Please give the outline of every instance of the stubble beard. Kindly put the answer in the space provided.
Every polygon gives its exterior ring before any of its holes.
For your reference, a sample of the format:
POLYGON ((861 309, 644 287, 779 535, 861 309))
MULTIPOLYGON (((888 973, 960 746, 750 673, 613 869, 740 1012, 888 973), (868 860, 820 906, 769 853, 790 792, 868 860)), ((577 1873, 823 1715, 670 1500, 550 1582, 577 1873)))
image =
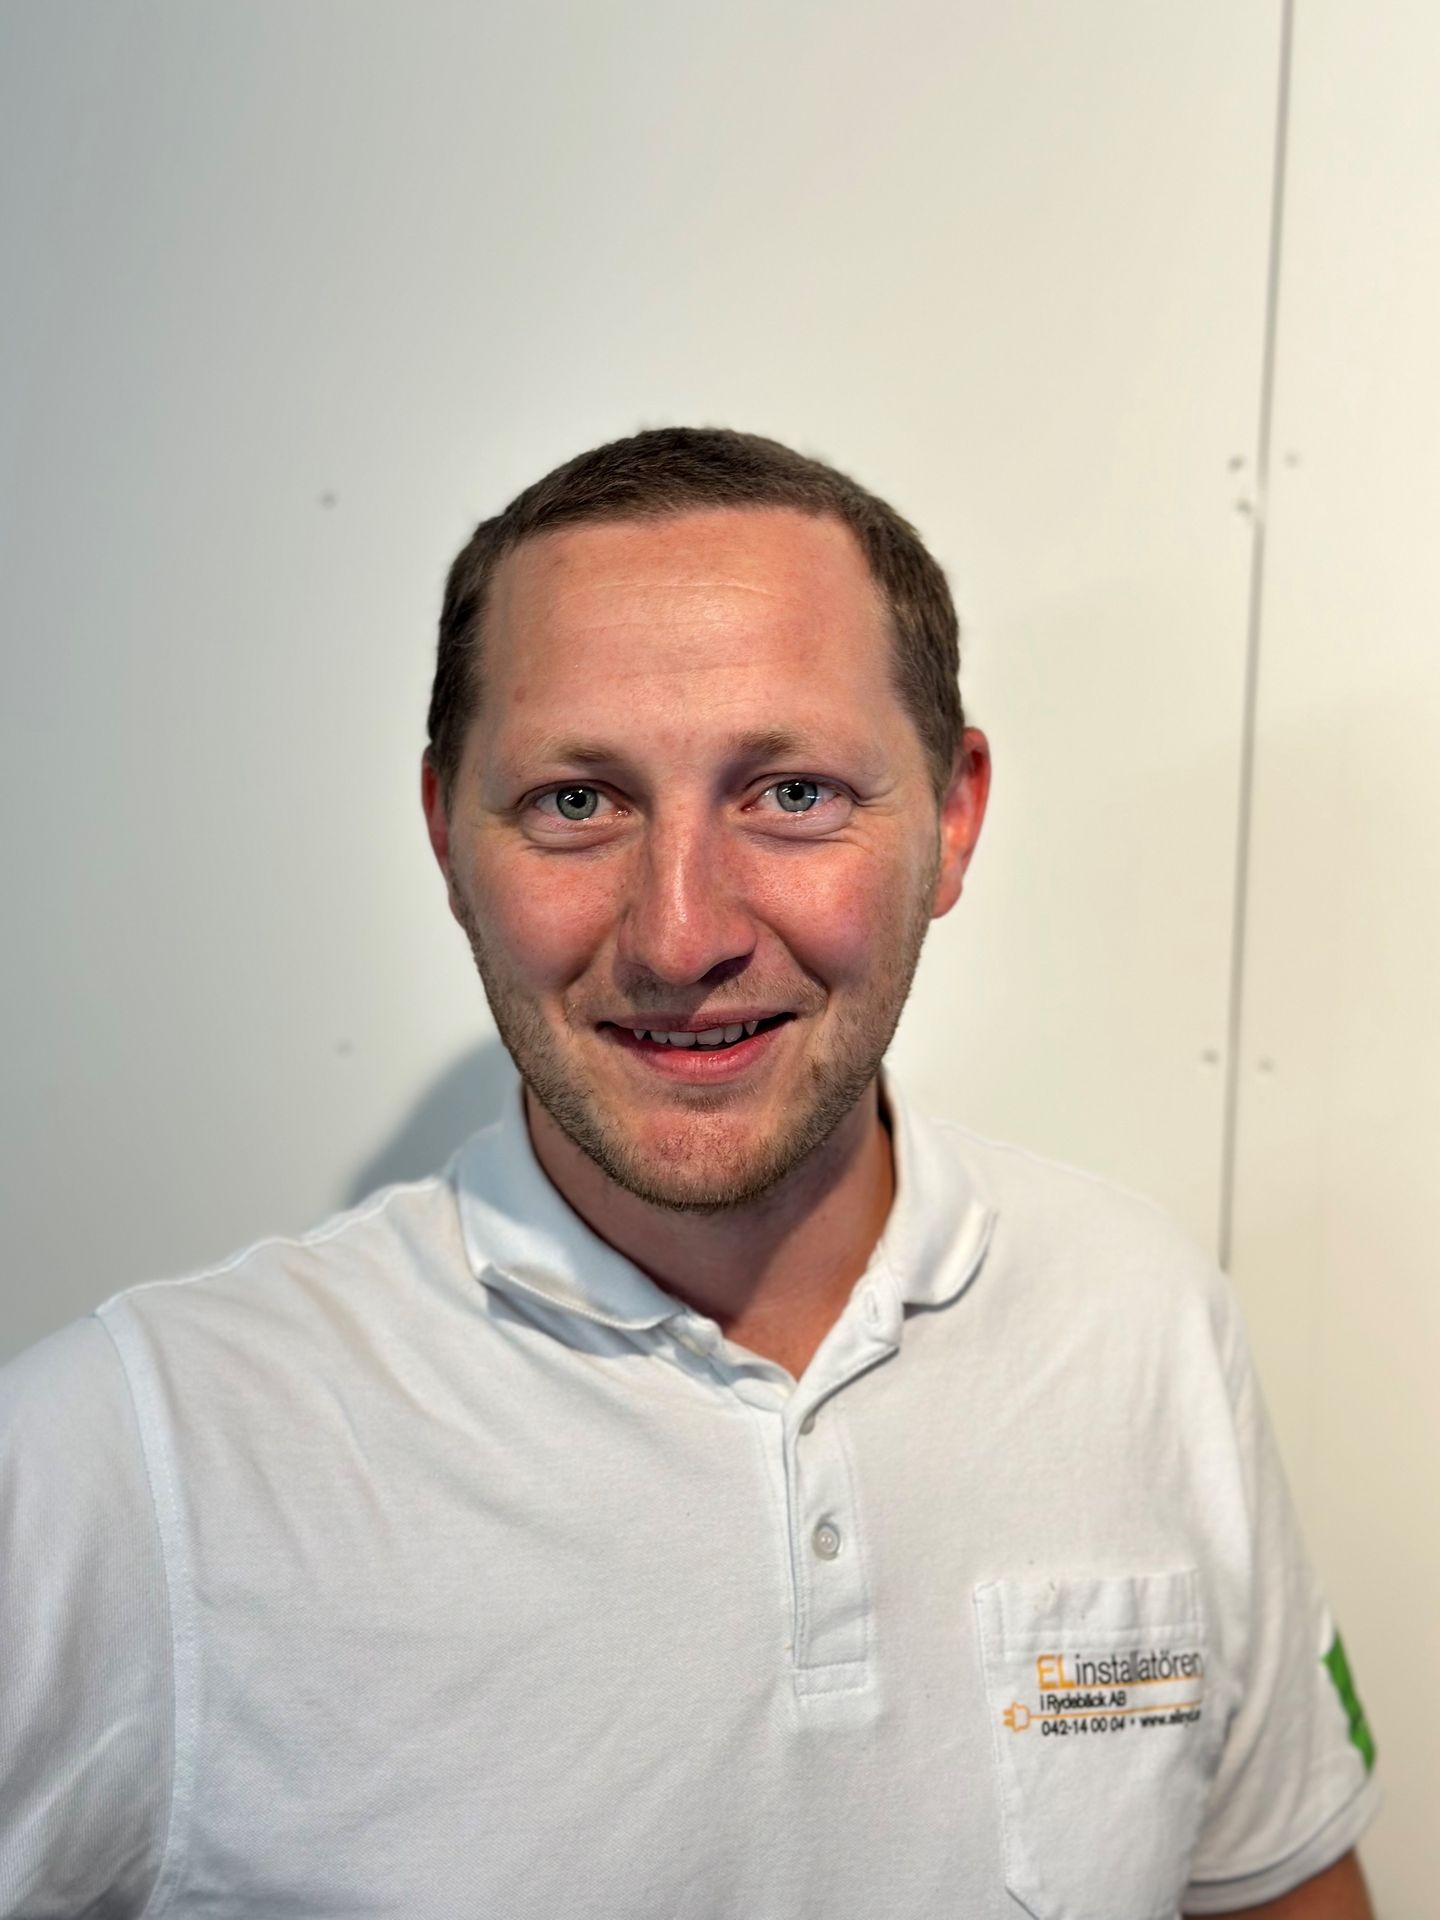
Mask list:
POLYGON ((931 917, 932 874, 920 893, 897 948, 885 957, 860 1005, 836 1012, 829 1056, 806 1061, 804 1097, 769 1138, 747 1138, 738 1151, 729 1138, 726 1089, 687 1089, 674 1134, 661 1149, 640 1150, 607 1110, 588 1080, 565 1064, 540 1009, 512 984, 467 905, 460 916, 496 1027, 526 1086, 566 1137, 621 1189, 647 1203, 673 1212, 712 1214, 756 1204, 775 1192, 835 1131, 870 1087, 883 1060, 909 993, 931 917))

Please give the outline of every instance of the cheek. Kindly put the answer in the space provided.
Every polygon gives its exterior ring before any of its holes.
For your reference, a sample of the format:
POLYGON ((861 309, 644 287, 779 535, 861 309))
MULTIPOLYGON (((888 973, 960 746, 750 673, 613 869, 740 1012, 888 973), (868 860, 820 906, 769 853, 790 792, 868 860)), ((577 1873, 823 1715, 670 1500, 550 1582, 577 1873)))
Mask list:
POLYGON ((868 976, 873 970, 877 949, 898 935, 910 918, 904 893, 911 883, 909 875, 899 872, 893 864, 867 858, 821 859, 812 856, 771 870, 757 904, 765 920, 800 962, 829 981, 868 976))
POLYGON ((477 863, 473 885, 478 921, 490 945, 505 957, 513 971, 537 983, 565 983, 582 971, 604 939, 613 918, 613 883, 596 869, 523 856, 477 863))

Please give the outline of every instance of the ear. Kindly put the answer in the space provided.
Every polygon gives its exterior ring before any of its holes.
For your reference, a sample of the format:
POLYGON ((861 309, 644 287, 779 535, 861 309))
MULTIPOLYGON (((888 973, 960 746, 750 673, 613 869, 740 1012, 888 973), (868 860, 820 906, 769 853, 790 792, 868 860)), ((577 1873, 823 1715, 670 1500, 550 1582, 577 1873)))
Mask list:
POLYGON ((979 837, 986 810, 991 780, 991 760, 987 738, 981 730, 967 727, 957 750, 951 778, 940 804, 941 857, 932 907, 932 918, 948 913, 961 896, 965 874, 979 837))
POLYGON ((422 758, 421 796, 429 842, 440 870, 445 879, 451 913, 458 919, 454 880, 451 865, 451 847, 450 824, 439 773, 427 748, 422 758))
POLYGON ((428 836, 432 850, 443 874, 449 879, 449 824, 438 771, 427 747, 422 756, 421 778, 421 795, 428 836))

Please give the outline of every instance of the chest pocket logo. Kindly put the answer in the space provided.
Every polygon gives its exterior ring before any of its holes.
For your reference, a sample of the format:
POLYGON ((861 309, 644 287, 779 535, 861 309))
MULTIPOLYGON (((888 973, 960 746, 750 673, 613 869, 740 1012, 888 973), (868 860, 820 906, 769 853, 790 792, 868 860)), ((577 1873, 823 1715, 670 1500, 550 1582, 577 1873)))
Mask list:
POLYGON ((1205 1620, 1197 1572, 1189 1570, 1106 1579, 1078 1576, 988 1582, 974 1593, 993 1745, 1007 1887, 1036 1920, 1172 1920, 1179 1907, 1219 1745, 1218 1717, 1207 1708, 1205 1620))

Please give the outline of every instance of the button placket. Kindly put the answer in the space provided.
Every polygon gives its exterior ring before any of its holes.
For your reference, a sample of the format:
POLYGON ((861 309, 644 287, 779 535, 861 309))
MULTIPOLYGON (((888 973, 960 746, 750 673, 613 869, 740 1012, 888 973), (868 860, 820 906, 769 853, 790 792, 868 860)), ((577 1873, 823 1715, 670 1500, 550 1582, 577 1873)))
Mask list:
POLYGON ((853 1489, 841 1431, 843 1416, 834 1408, 801 1442, 797 1437, 787 1451, 796 1609, 794 1656, 797 1688, 863 1685, 868 1642, 868 1602, 857 1540, 857 1519, 853 1489))
POLYGON ((878 1271, 863 1283, 825 1345, 819 1369, 804 1381, 808 1411, 790 1427, 785 1453, 796 1605, 794 1652, 796 1694, 813 1698, 868 1686, 869 1678, 869 1602, 854 1479, 847 1446, 843 1391, 873 1366, 884 1363, 898 1346, 902 1308, 884 1271, 878 1271))

